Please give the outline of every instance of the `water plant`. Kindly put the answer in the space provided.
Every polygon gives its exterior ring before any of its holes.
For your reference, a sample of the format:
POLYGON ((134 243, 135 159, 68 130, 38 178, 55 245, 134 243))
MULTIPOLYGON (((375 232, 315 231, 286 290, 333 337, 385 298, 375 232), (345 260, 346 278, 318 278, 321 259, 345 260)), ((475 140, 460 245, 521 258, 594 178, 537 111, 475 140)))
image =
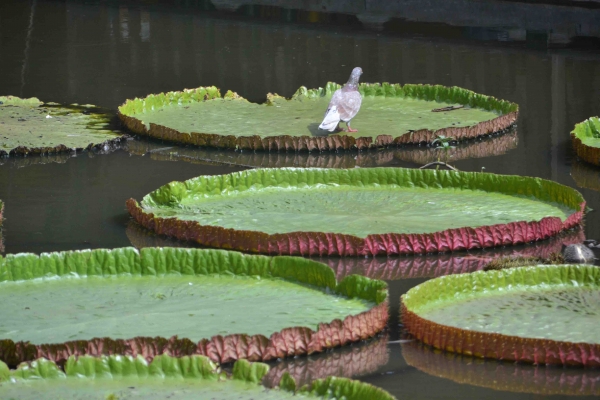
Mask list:
POLYGON ((149 248, 145 249, 121 248, 35 254, 10 254, 0 260, 0 289, 6 305, 0 336, 0 359, 12 367, 41 357, 61 363, 71 355, 141 355, 149 361, 159 355, 205 355, 215 362, 226 363, 242 358, 257 361, 314 353, 372 337, 384 329, 388 319, 387 286, 384 282, 354 275, 337 281, 331 269, 320 263, 299 258, 257 256, 219 250, 168 248, 149 248), (287 301, 281 302, 282 292, 287 301))
POLYGON ((330 82, 323 88, 315 89, 299 88, 290 100, 270 93, 265 104, 251 103, 230 91, 222 95, 217 87, 205 87, 150 95, 145 98, 128 100, 119 107, 119 116, 127 128, 135 133, 186 144, 224 148, 278 151, 357 149, 391 146, 410 143, 432 142, 438 136, 454 137, 458 141, 502 131, 515 124, 519 107, 515 104, 460 88, 435 85, 404 85, 384 83, 360 84, 359 89, 363 97, 361 113, 352 123, 360 132, 329 135, 316 128, 332 95, 341 86, 330 82), (469 107, 446 109, 436 112, 440 105, 468 105, 469 107))
POLYGON ((56 398, 97 399, 143 398, 149 400, 169 398, 175 400, 209 398, 214 400, 235 398, 258 399, 294 399, 298 397, 309 399, 328 399, 351 400, 369 399, 378 400, 395 400, 388 392, 365 383, 344 378, 330 377, 312 382, 311 386, 300 387, 289 374, 284 374, 276 386, 268 389, 259 383, 269 370, 269 365, 240 360, 235 363, 231 374, 225 373, 206 356, 197 356, 172 357, 167 355, 158 356, 149 362, 140 356, 136 357, 115 355, 95 358, 87 356, 69 357, 62 368, 55 363, 42 358, 21 365, 15 370, 9 370, 6 364, 0 362, 0 397, 25 399, 56 398))
POLYGON ((600 119, 597 117, 590 117, 590 118, 580 123, 575 125, 574 129, 571 133, 571 137, 574 149, 577 156, 587 162, 596 165, 600 165, 600 119))
POLYGON ((109 125, 111 116, 92 105, 78 105, 62 106, 55 103, 44 103, 36 98, 23 99, 13 96, 0 96, 0 122, 2 126, 2 132, 0 136, 0 156, 56 153, 61 152, 77 152, 87 150, 108 151, 114 148, 122 139, 122 133, 111 129, 109 125))
POLYGON ((348 169, 304 169, 285 168, 251 170, 219 176, 202 176, 183 182, 172 182, 146 195, 140 205, 134 198, 127 201, 128 210, 139 224, 157 233, 195 242, 206 246, 229 248, 248 252, 272 254, 357 256, 362 255, 430 253, 526 243, 551 237, 580 223, 585 203, 581 195, 571 188, 544 179, 451 171, 420 170, 396 168, 348 169))
POLYGON ((411 289, 402 296, 402 320, 407 331, 423 342, 436 348, 478 357, 541 364, 577 365, 595 367, 600 366, 600 339, 597 334, 599 315, 596 305, 600 290, 600 268, 586 265, 540 265, 445 276, 433 279, 411 289))

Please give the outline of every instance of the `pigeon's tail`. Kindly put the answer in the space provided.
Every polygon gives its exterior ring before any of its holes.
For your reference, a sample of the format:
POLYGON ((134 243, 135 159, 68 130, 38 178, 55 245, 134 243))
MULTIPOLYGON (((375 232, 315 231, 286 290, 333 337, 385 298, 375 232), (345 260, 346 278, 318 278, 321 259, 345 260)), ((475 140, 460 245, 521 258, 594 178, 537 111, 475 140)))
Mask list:
POLYGON ((319 130, 320 129, 326 130, 332 132, 337 128, 341 118, 338 111, 336 106, 332 106, 332 107, 328 109, 322 122, 319 126, 319 130))

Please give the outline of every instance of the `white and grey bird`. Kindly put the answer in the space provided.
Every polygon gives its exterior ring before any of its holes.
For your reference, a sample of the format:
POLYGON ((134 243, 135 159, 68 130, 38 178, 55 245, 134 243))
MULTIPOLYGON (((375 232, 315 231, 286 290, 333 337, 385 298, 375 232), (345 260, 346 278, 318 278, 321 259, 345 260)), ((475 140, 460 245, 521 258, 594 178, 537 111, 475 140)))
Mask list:
POLYGON ((346 122, 347 127, 347 132, 357 132, 359 131, 350 127, 350 122, 357 114, 361 106, 362 98, 358 89, 358 83, 362 70, 359 66, 353 69, 348 82, 342 88, 335 91, 329 104, 323 120, 318 128, 332 132, 342 130, 339 126, 340 121, 346 122))

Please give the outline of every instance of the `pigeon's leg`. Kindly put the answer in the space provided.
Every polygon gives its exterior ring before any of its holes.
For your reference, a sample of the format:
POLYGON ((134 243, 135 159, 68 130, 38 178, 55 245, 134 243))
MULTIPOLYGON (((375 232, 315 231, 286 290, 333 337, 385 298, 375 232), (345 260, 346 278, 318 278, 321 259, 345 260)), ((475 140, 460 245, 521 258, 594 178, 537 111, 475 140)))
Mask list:
POLYGON ((338 123, 338 124, 334 131, 333 132, 335 133, 343 131, 346 131, 340 127, 339 122, 338 123))
POLYGON ((349 132, 358 132, 358 130, 356 129, 352 129, 350 125, 350 121, 347 121, 346 124, 347 126, 347 130, 344 131, 349 132))

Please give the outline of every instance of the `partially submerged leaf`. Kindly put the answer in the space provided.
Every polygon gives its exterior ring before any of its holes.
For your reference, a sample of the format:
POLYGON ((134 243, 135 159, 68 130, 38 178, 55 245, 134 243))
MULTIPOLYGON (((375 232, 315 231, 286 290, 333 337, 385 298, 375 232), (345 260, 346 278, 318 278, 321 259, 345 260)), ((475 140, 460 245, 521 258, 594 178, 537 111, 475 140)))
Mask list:
POLYGON ((106 113, 93 108, 82 106, 63 106, 44 104, 35 98, 27 99, 22 99, 12 96, 0 96, 0 156, 5 156, 9 154, 42 154, 97 149, 103 150, 112 147, 122 139, 122 134, 109 128, 110 116, 106 113))
POLYGON ((472 92, 461 88, 436 85, 360 84, 359 90, 363 96, 361 110, 352 122, 358 133, 330 134, 317 128, 333 92, 341 86, 330 82, 324 88, 308 89, 302 86, 289 101, 277 95, 269 95, 266 104, 251 103, 239 96, 229 93, 222 97, 216 87, 190 89, 147 96, 143 99, 129 100, 119 107, 119 115, 127 127, 136 133, 187 144, 225 148, 264 150, 326 150, 379 147, 409 143, 431 142, 440 135, 462 140, 501 131, 515 123, 518 111, 516 104, 472 92), (453 106, 464 105, 469 106, 454 111, 430 112, 441 106, 453 106))

